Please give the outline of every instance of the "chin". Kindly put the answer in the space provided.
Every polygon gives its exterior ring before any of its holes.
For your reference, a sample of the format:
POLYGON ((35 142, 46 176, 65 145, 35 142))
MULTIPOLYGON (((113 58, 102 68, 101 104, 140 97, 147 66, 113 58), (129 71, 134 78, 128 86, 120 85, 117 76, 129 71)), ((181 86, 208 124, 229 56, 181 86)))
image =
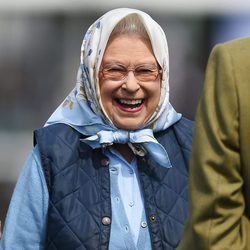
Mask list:
POLYGON ((134 124, 129 123, 131 124, 127 123, 126 124, 124 123, 114 123, 117 128, 120 129, 132 131, 136 130, 142 127, 142 124, 138 124, 138 123, 136 124, 132 123, 134 124))

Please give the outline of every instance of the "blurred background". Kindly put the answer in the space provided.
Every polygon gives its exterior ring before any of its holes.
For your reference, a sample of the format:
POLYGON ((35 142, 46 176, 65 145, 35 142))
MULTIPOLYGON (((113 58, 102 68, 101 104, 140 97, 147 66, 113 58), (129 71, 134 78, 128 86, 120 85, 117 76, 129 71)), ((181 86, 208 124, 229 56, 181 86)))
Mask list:
POLYGON ((74 86, 76 73, 79 65, 80 48, 83 36, 87 29, 94 21, 108 10, 119 7, 128 7, 137 8, 147 12, 162 26, 166 33, 169 45, 170 57, 170 100, 175 109, 190 119, 194 119, 197 105, 203 84, 204 73, 209 53, 215 44, 242 37, 250 36, 250 0, 206 0, 202 1, 194 0, 185 1, 181 0, 170 1, 166 0, 143 1, 127 0, 92 1, 82 0, 50 0, 16 0, 8 1, 0 0, 0 138, 0 221, 4 222, 11 195, 18 177, 26 158, 33 146, 33 130, 42 126, 54 110, 63 100, 74 86))

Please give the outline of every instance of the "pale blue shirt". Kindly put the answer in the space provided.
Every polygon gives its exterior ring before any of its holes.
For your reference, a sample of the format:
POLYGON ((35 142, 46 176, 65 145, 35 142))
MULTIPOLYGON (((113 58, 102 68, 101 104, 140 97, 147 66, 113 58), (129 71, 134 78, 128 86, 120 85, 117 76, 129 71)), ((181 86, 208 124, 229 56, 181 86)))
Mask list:
MULTIPOLYGON (((0 242, 0 249, 7 250, 36 250, 44 249, 45 245, 45 241, 48 209, 49 196, 44 174, 42 169, 40 155, 36 146, 26 161, 18 180, 11 200, 4 227, 2 239, 0 242)), ((118 178, 118 184, 121 197, 130 227, 132 230, 132 236, 135 242, 137 242, 140 228, 140 222, 143 209, 143 202, 138 178, 137 165, 135 158, 129 165, 118 152, 112 149, 105 152, 110 161, 110 167, 115 167, 119 169, 118 178)))

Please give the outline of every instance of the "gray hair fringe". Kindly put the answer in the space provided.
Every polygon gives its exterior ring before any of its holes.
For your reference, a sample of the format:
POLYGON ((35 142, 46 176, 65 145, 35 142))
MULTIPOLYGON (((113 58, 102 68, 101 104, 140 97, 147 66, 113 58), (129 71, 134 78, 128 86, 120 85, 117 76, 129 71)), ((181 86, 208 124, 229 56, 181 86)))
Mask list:
POLYGON ((143 24, 137 14, 131 14, 120 20, 111 33, 109 41, 120 35, 136 35, 144 39, 149 40, 149 37, 147 32, 143 24))

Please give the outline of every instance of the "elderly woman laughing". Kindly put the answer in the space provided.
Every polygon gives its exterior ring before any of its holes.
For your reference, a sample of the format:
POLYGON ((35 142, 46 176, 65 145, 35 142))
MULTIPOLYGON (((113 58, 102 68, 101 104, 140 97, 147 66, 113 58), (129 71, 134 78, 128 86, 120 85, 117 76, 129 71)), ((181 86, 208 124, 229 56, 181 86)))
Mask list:
POLYGON ((47 121, 44 127, 34 132, 35 146, 26 163, 17 183, 8 212, 1 245, 5 249, 113 249, 175 249, 179 243, 188 211, 187 191, 188 177, 188 163, 191 144, 193 123, 176 112, 169 102, 169 72, 167 40, 161 27, 146 13, 133 9, 123 8, 109 11, 97 20, 86 33, 81 48, 81 62, 77 77, 76 86, 47 121))

